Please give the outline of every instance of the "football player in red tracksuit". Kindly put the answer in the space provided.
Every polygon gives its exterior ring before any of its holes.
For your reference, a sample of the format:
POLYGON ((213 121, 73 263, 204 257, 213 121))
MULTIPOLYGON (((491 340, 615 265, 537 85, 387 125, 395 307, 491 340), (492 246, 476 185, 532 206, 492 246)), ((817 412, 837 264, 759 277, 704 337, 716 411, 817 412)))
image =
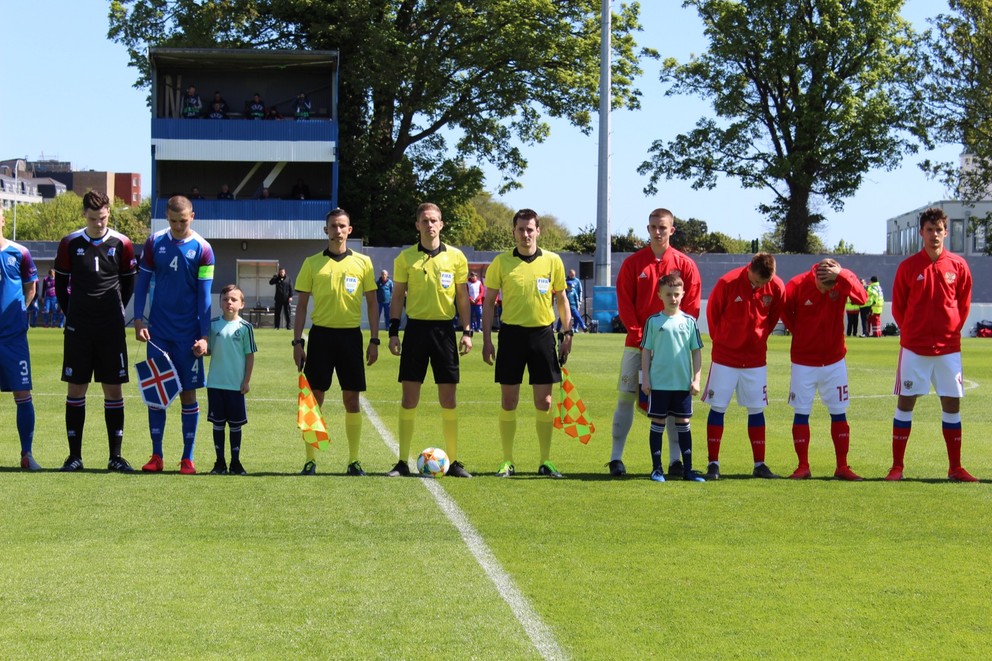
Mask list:
POLYGON ((942 412, 942 429, 949 461, 948 480, 963 482, 979 481, 960 466, 961 436, 960 398, 964 395, 960 337, 970 310, 972 279, 969 267, 964 259, 943 249, 949 225, 944 210, 935 207, 925 210, 919 218, 923 249, 899 263, 893 288, 892 313, 900 329, 900 351, 894 391, 898 398, 893 424, 893 465, 886 480, 902 480, 905 450, 911 430, 913 410, 918 397, 929 393, 931 382, 940 399, 942 412))
MULTIPOLYGON (((673 212, 659 207, 650 213, 647 228, 650 239, 649 245, 632 254, 621 265, 616 284, 619 315, 627 331, 618 384, 618 400, 612 424, 612 450, 609 466, 611 476, 620 477, 627 473, 621 458, 631 426, 639 389, 638 374, 641 364, 640 348, 644 326, 648 318, 662 310, 664 305, 657 295, 658 281, 667 274, 680 274, 684 284, 684 294, 679 310, 698 320, 701 304, 701 282, 698 269, 690 257, 670 246, 670 238, 675 231, 673 212)), ((670 457, 669 473, 681 477, 683 467, 674 423, 670 417, 668 430, 670 457)))
POLYGON ((706 311, 712 348, 710 372, 701 398, 711 406, 707 424, 707 440, 709 459, 706 480, 720 479, 719 451, 724 429, 724 415, 732 397, 736 392, 738 404, 748 409, 748 433, 754 460, 753 476, 764 478, 778 477, 765 465, 765 420, 763 412, 768 403, 766 358, 768 338, 781 316, 785 291, 784 283, 775 273, 775 258, 769 253, 756 253, 749 265, 729 272, 718 280, 709 297, 706 311))
POLYGON ((796 276, 787 283, 782 319, 792 335, 791 350, 791 377, 789 401, 794 410, 793 439, 799 465, 790 478, 803 479, 811 477, 808 453, 810 438, 809 416, 817 393, 831 416, 831 434, 836 456, 835 478, 853 481, 862 480, 847 464, 850 430, 846 416, 849 401, 845 338, 843 325, 848 299, 856 304, 865 304, 867 292, 853 272, 842 268, 835 260, 827 258, 814 265, 811 270, 796 276))

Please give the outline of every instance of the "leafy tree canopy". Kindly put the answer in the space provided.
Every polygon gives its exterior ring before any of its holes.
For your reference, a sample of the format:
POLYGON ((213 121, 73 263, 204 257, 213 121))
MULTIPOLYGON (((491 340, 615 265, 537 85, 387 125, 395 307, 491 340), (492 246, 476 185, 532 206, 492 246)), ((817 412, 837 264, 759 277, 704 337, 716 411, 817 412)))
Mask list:
POLYGON ((659 178, 691 180, 694 188, 714 188, 719 174, 736 178, 747 188, 765 188, 773 193, 773 202, 758 208, 783 229, 783 249, 791 253, 812 251, 811 233, 824 219, 810 211, 812 201, 819 200, 840 211, 845 198, 856 192, 869 168, 896 166, 903 154, 914 149, 908 130, 916 126, 917 103, 904 93, 918 78, 913 56, 914 34, 899 14, 904 0, 686 0, 682 6, 695 8, 703 20, 709 49, 684 63, 666 59, 661 76, 667 94, 691 94, 712 100, 715 117, 700 118, 695 129, 668 142, 655 141, 639 171, 651 177, 647 192, 654 193, 659 178))
MULTIPOLYGON (((543 141, 550 131, 543 117, 561 117, 588 131, 598 100, 599 0, 473 0, 376 0, 111 0, 109 38, 128 47, 132 65, 139 70, 138 88, 148 85, 148 46, 310 49, 337 49, 345 66, 340 83, 340 202, 351 214, 357 232, 374 245, 390 244, 419 201, 432 200, 459 220, 456 211, 482 189, 481 161, 491 162, 504 174, 501 189, 512 188, 527 164, 520 146, 543 141)), ((615 107, 638 107, 638 95, 631 82, 640 72, 633 33, 639 30, 639 3, 621 4, 613 18, 613 100, 615 107)))
MULTIPOLYGON (((85 222, 82 216, 82 197, 71 191, 58 196, 52 200, 37 204, 17 204, 17 241, 34 240, 59 240, 64 236, 84 226, 85 222)), ((129 207, 118 197, 111 206, 110 226, 129 237, 136 246, 141 246, 150 234, 150 201, 144 200, 138 208, 129 207)), ((13 230, 13 211, 7 211, 4 235, 10 238, 13 230)))

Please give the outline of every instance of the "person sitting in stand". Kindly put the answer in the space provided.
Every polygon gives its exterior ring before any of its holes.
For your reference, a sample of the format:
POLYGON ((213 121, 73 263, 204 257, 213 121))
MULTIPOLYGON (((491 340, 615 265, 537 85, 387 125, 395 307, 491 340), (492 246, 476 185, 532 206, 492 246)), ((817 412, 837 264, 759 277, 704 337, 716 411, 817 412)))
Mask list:
POLYGON ((217 200, 234 200, 234 195, 230 191, 228 184, 223 184, 220 190, 217 195, 217 200))
POLYGON ((293 199, 302 200, 311 199, 310 190, 308 186, 301 177, 298 179, 291 192, 291 196, 293 199))
POLYGON ((265 115, 265 120, 281 120, 284 118, 278 110, 276 106, 271 106, 268 110, 265 115))
POLYGON ((203 107, 201 99, 196 92, 196 86, 190 85, 187 90, 182 102, 180 114, 183 119, 191 119, 200 118, 203 107))
POLYGON ((259 93, 254 93, 252 100, 246 103, 246 115, 248 119, 259 120, 264 119, 266 114, 266 107, 263 101, 262 101, 259 93))
POLYGON ((220 104, 220 112, 224 113, 225 117, 229 110, 229 107, 227 103, 224 99, 219 91, 215 91, 213 97, 211 101, 211 109, 218 104, 220 104))
POLYGON ((263 187, 259 195, 259 199, 264 200, 272 199, 269 188, 263 187))
POLYGON ((216 102, 215 101, 212 105, 211 109, 207 116, 208 119, 228 119, 225 109, 224 111, 224 104, 216 102))
POLYGON ((193 186, 189 195, 189 199, 205 199, 197 186, 193 186))
POLYGON ((296 100, 294 106, 294 115, 297 120, 305 120, 310 118, 312 108, 312 104, 305 93, 301 91, 296 100))

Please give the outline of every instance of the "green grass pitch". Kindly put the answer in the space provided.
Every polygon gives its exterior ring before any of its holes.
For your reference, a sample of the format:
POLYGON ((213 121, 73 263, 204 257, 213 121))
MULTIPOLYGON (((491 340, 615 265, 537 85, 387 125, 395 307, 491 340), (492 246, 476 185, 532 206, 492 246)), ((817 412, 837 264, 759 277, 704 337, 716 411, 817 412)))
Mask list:
MULTIPOLYGON (((721 456, 724 479, 717 483, 650 482, 646 419, 637 415, 625 456, 631 479, 612 481, 606 474, 621 335, 579 335, 569 365, 598 432, 587 447, 557 431, 552 458, 568 479, 537 479, 538 454, 528 388, 522 392, 513 480, 491 477, 502 458, 496 424, 498 389, 481 357, 481 337, 462 364, 460 457, 477 479, 440 481, 569 658, 889 657, 979 657, 992 644, 992 565, 988 560, 992 504, 992 342, 965 340, 964 464, 983 484, 949 484, 935 396, 919 401, 907 455, 907 480, 895 485, 880 480, 889 466, 896 338, 852 339, 848 356, 852 395, 850 464, 868 480, 859 484, 834 482, 828 415, 819 403, 811 416, 813 481, 743 479, 752 469, 743 410, 731 405, 721 456)), ((333 388, 325 407, 333 448, 319 457, 317 477, 299 477, 304 458, 295 422, 296 384, 288 333, 261 329, 242 454, 249 477, 177 474, 181 439, 177 411, 169 411, 164 475, 108 475, 101 390, 90 388, 82 474, 26 474, 17 469, 18 445, 10 394, 0 402, 0 498, 7 506, 0 519, 0 656, 7 658, 232 658, 537 658, 539 651, 421 480, 379 478, 396 460, 369 419, 363 429, 362 462, 370 478, 346 478, 341 400, 333 388)), ((47 469, 58 469, 66 454, 60 332, 31 330, 36 421, 35 456, 47 469)), ((772 337, 769 352, 768 465, 786 476, 795 467, 788 393, 788 338, 772 337)), ((398 361, 382 348, 380 361, 369 369, 368 401, 393 435, 399 403, 398 361)), ((124 455, 137 467, 150 455, 146 416, 133 382, 127 388, 124 455)), ((443 445, 434 386, 424 387, 413 448, 443 445)), ((203 392, 196 465, 205 474, 214 460, 203 392)), ((693 439, 704 464, 706 406, 697 403, 693 439)), ((131 339, 132 363, 142 357, 131 339)))

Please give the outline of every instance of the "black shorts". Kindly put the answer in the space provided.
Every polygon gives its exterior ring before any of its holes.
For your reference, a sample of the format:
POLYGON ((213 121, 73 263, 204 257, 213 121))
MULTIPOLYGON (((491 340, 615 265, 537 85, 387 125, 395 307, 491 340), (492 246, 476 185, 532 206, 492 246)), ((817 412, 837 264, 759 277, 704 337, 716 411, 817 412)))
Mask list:
POLYGON ((689 391, 652 390, 648 400, 647 415, 652 418, 665 418, 669 415, 679 418, 692 418, 692 397, 689 391))
POLYGON ((360 328, 342 329, 333 329, 314 325, 310 330, 307 345, 304 372, 312 390, 327 391, 332 383, 332 376, 336 372, 340 386, 343 391, 365 392, 366 388, 364 346, 364 338, 360 328))
POLYGON ((505 385, 518 385, 522 383, 524 367, 528 372, 530 385, 559 383, 562 378, 554 334, 551 326, 534 328, 511 325, 503 323, 498 334, 498 346, 495 367, 495 382, 505 385))
POLYGON ((207 388, 208 402, 208 421, 217 424, 227 423, 231 426, 242 426, 247 424, 247 414, 244 394, 238 391, 215 388, 207 388))
POLYGON ((454 327, 451 321, 432 321, 408 319, 403 336, 398 380, 424 383, 429 362, 432 368, 435 384, 457 384, 459 380, 459 359, 454 327))
POLYGON ((64 332, 64 354, 61 380, 75 384, 88 384, 92 380, 105 384, 113 385, 127 383, 129 379, 125 327, 113 325, 97 328, 78 325, 66 325, 64 332))

